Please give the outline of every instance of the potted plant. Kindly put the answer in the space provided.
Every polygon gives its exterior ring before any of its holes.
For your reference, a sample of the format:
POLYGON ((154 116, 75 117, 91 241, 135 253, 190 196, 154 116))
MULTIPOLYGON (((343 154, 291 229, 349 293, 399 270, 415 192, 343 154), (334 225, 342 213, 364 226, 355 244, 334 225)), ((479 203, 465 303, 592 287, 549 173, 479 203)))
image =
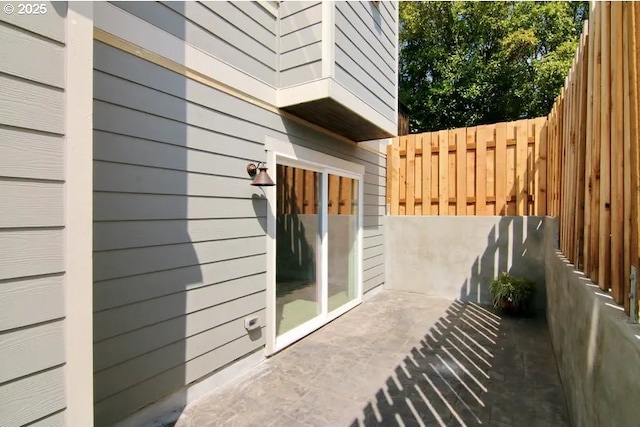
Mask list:
POLYGON ((529 308, 536 291, 534 283, 522 277, 513 276, 506 272, 504 272, 490 283, 490 290, 493 300, 494 307, 508 314, 520 314, 529 308))

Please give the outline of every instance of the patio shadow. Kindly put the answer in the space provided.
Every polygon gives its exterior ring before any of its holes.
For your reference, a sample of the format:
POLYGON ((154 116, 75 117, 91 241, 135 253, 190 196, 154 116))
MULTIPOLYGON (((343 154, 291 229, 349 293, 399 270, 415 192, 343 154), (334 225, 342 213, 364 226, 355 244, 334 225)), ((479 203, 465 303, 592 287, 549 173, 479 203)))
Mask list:
POLYGON ((510 425, 569 426, 565 399, 559 379, 544 319, 527 319, 503 318, 489 309, 474 303, 456 300, 448 308, 445 315, 438 320, 395 368, 373 399, 364 407, 362 415, 351 422, 351 427, 398 426, 443 426, 510 425))

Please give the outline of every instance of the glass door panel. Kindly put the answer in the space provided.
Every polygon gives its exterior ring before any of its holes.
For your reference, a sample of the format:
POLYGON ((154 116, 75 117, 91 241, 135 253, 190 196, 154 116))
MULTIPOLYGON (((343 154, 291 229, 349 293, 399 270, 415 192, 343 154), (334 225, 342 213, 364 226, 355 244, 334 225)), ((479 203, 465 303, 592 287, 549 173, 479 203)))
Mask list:
POLYGON ((328 174, 328 218, 327 222, 328 234, 328 311, 330 312, 357 298, 357 276, 358 204, 359 189, 357 180, 345 177, 328 174))
POLYGON ((277 165, 276 260, 276 335, 279 336, 316 317, 321 314, 318 257, 320 250, 320 191, 321 174, 316 172, 293 166, 277 165))

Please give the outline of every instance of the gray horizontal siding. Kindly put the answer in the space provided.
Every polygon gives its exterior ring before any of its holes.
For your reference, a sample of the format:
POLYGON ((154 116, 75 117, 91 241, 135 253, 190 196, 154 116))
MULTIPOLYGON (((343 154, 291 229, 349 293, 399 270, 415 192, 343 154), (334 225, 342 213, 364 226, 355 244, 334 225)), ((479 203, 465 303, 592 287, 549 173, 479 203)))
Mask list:
POLYGON ((134 248, 193 242, 202 242, 215 240, 232 239, 262 235, 266 226, 266 217, 251 218, 208 219, 189 221, 186 227, 182 220, 133 221, 103 222, 94 222, 94 250, 98 251, 134 248))
POLYGON ((63 325, 62 321, 56 321, 51 323, 42 324, 29 328, 7 332, 2 335, 2 345, 0 349, 0 365, 4 368, 0 374, 0 383, 26 376, 32 373, 44 370, 53 366, 64 364, 64 348, 63 325))
POLYGON ((322 50, 322 6, 321 2, 309 2, 294 1, 282 3, 279 9, 280 18, 279 22, 280 40, 278 71, 278 87, 283 88, 308 82, 322 77, 322 66, 321 62, 322 50))
POLYGON ((64 208, 63 204, 64 192, 63 183, 56 183, 10 180, 12 181, 0 181, 0 228, 35 227, 39 226, 46 227, 60 226, 64 225, 64 208))
POLYGON ((383 253, 375 254, 377 252, 381 252, 381 249, 375 248, 378 250, 371 250, 365 251, 364 255, 363 264, 363 270, 367 270, 382 264, 383 260, 382 258, 384 255, 383 253))
POLYGON ((300 29, 299 30, 280 37, 280 45, 279 47, 280 55, 286 54, 288 52, 321 42, 322 36, 322 26, 321 21, 317 23, 300 29))
POLYGON ((247 185, 250 181, 245 177, 231 177, 202 173, 192 173, 178 170, 162 169, 146 166, 133 165, 105 162, 96 162, 94 170, 94 178, 97 182, 96 191, 178 195, 223 197, 234 198, 251 198, 253 191, 251 187, 247 185))
MULTIPOLYGON (((248 311, 248 306, 237 306, 234 311, 227 314, 238 318, 219 326, 213 328, 162 347, 144 355, 144 357, 134 358, 122 364, 104 370, 95 374, 95 379, 103 385, 97 393, 96 399, 102 400, 110 395, 115 394, 124 386, 134 385, 153 377, 187 361, 187 362, 211 351, 211 343, 218 343, 222 346, 237 339, 245 334, 244 321, 243 316, 254 315, 255 311, 248 311)), ((260 314, 262 325, 265 321, 264 310, 260 314)), ((264 295, 260 295, 264 300, 264 295)))
POLYGON ((58 64, 64 61, 64 47, 45 39, 37 38, 25 30, 0 23, 0 57, 5 58, 11 58, 11 60, 4 60, 0 62, 0 72, 14 75, 21 78, 59 88, 64 88, 64 67, 35 67, 33 61, 35 57, 44 64, 58 64), (29 51, 29 56, 23 53, 29 51))
MULTIPOLYGON (((365 242, 382 235, 379 213, 384 206, 384 160, 375 154, 331 138, 308 127, 117 50, 96 41, 94 67, 94 359, 97 426, 107 425, 264 346, 264 335, 247 336, 242 319, 253 313, 263 317, 266 303, 266 205, 261 191, 251 186, 245 170, 247 162, 264 160, 264 141, 267 136, 283 139, 364 165, 365 169, 365 242)), ((368 265, 381 270, 380 248, 367 249, 368 265)), ((368 290, 376 280, 375 276, 364 283, 368 290)))
POLYGON ((10 279, 64 272, 63 257, 63 229, 41 229, 17 230, 5 229, 0 231, 0 258, 2 262, 0 270, 0 280, 10 279))
POLYGON ((282 2, 279 9, 280 21, 280 35, 283 36, 296 32, 303 28, 319 23, 322 19, 322 7, 321 2, 301 1, 282 2))
MULTIPOLYGON (((96 329, 98 333, 94 334, 94 340, 98 341, 112 337, 166 320, 211 307, 225 302, 217 293, 218 289, 216 285, 211 287, 203 287, 148 300, 95 313, 96 329), (141 314, 139 310, 145 310, 141 314)), ((249 289, 253 290, 255 277, 242 277, 234 280, 238 293, 234 298, 239 298, 249 289)), ((264 295, 253 294, 246 303, 260 301, 264 306, 264 295)), ((222 321, 228 321, 232 317, 222 317, 222 321)))
POLYGON ((369 278, 364 281, 363 285, 363 289, 365 293, 370 291, 378 287, 383 285, 385 282, 385 277, 384 272, 381 273, 375 276, 369 278))
MULTIPOLYGON (((231 281, 240 277, 238 272, 244 277, 249 277, 266 272, 266 261, 264 253, 252 256, 166 270, 129 277, 108 280, 96 283, 94 295, 94 309, 98 311, 140 302, 145 300, 182 292, 184 291, 231 281), (187 283, 186 287, 183 283, 187 283)), ((259 277, 254 280, 260 281, 259 277)))
MULTIPOLYGON (((23 128, 58 134, 64 134, 64 92, 57 88, 39 85, 21 78, 8 75, 0 74, 0 85, 3 89, 0 93, 0 124, 7 126, 23 128)), ((41 66, 64 66, 63 61, 58 64, 49 64, 41 66)))
POLYGON ((367 73, 386 93, 393 95, 395 76, 395 64, 390 65, 389 63, 377 60, 379 55, 372 52, 373 50, 369 44, 363 43, 358 44, 338 28, 336 31, 336 39, 337 50, 336 48, 337 61, 341 63, 346 59, 355 62, 363 72, 367 73))
MULTIPOLYGON (((230 160, 241 158, 257 160, 264 157, 264 139, 266 135, 280 138, 356 162, 361 161, 368 173, 380 175, 380 180, 365 178, 365 182, 374 181, 384 185, 384 158, 367 151, 356 149, 351 145, 332 140, 325 135, 311 130, 301 123, 284 119, 277 114, 266 111, 259 107, 191 80, 186 80, 179 75, 96 42, 96 60, 101 70, 112 66, 114 58, 118 57, 119 70, 126 68, 128 82, 123 82, 120 88, 114 85, 112 89, 101 86, 99 76, 104 74, 96 72, 96 95, 108 99, 109 103, 95 101, 94 125, 100 130, 122 136, 140 138, 180 146, 191 147, 206 151, 228 155, 230 160), (171 107, 180 96, 187 96, 190 102, 184 105, 181 110, 171 107), (154 92, 154 87, 161 87, 162 91, 146 98, 146 94, 154 92), (130 109, 125 104, 148 110, 149 113, 130 109), (183 122, 188 114, 190 122, 197 122, 197 127, 183 122), (102 55, 106 51, 112 51, 113 55, 102 55), (235 151, 232 144, 234 140, 237 145, 235 151), (117 91, 119 98, 112 96, 117 91), (147 103, 141 103, 141 99, 146 99, 147 103)), ((102 153, 107 151, 95 143, 97 152, 102 153)), ((177 156, 178 161, 183 161, 187 155, 177 156)), ((247 174, 242 167, 239 174, 247 174)), ((113 68, 114 73, 123 72, 113 68)))
POLYGON ((309 45, 284 53, 280 54, 280 72, 285 71, 313 62, 321 61, 322 51, 321 43, 320 42, 309 45))
POLYGON ((5 22, 19 28, 27 30, 41 37, 47 38, 54 42, 58 42, 59 46, 65 43, 65 20, 67 8, 67 2, 62 1, 58 2, 43 1, 37 3, 46 5, 47 13, 40 15, 29 16, 27 20, 24 16, 17 13, 9 14, 4 13, 0 14, 0 22, 5 22))
POLYGON ((314 61, 316 62, 309 63, 286 70, 279 73, 280 85, 282 89, 287 87, 301 84, 318 79, 322 77, 322 61, 314 61))
POLYGON ((97 252, 94 257, 94 280, 105 280, 162 270, 177 268, 235 258, 260 254, 265 252, 264 245, 264 236, 181 244, 177 244, 97 252), (136 263, 127 262, 128 259, 136 259, 136 263))
POLYGON ((64 317, 64 295, 63 274, 58 275, 49 275, 42 277, 33 277, 5 282, 0 285, 0 304, 3 308, 0 312, 0 330, 13 329, 64 317), (37 310, 32 309, 37 306, 37 310))
POLYGON ((65 29, 66 3, 43 2, 47 8, 47 14, 27 17, 17 13, 0 15, 0 145, 0 308, 0 422, 2 426, 27 425, 61 425, 64 419, 65 393, 64 300, 64 147, 65 29))
POLYGON ((64 367, 56 367, 56 368, 24 377, 6 384, 0 385, 0 402, 2 402, 2 409, 0 413, 0 426, 20 426, 31 423, 65 408, 64 367))
MULTIPOLYGON (((264 36, 266 30, 263 25, 236 7, 218 7, 209 4, 205 5, 197 2, 113 2, 118 7, 185 41, 191 45, 271 85, 275 85, 276 75, 276 63, 275 36, 264 36)), ((275 17, 272 18, 275 27, 275 17)))
POLYGON ((31 130, 6 127, 0 127, 0 176, 15 178, 21 178, 45 180, 55 180, 60 181, 64 179, 63 154, 63 137, 59 135, 54 135, 39 133, 31 130))
POLYGON ((382 234, 372 233, 365 233, 363 245, 365 250, 371 248, 379 246, 383 246, 384 242, 384 239, 382 234))
POLYGON ((370 2, 336 2, 335 71, 335 79, 388 119, 395 120, 395 112, 397 100, 396 89, 396 50, 395 19, 397 12, 389 10, 390 5, 380 5, 378 9, 370 2))
POLYGON ((172 368, 133 386, 125 391, 111 396, 97 403, 94 408, 97 425, 108 425, 118 420, 124 414, 132 413, 151 402, 156 401, 168 395, 181 388, 184 384, 193 382, 235 361, 238 355, 247 355, 255 352, 257 348, 264 346, 264 331, 260 330, 260 339, 255 340, 246 335, 202 355, 185 363, 172 368))
MULTIPOLYGON (((258 23, 274 35, 276 34, 276 26, 277 24, 276 15, 268 11, 256 2, 242 1, 240 2, 228 2, 258 23)), ((213 2, 204 2, 208 7, 217 6, 220 2, 215 1, 213 2)))
MULTIPOLYGON (((275 36, 276 32, 276 21, 273 16, 268 13, 262 8, 254 2, 203 1, 201 4, 212 11, 217 15, 223 18, 236 29, 244 33, 253 40, 258 42, 268 49, 270 53, 276 52, 277 40, 275 36)), ((232 45, 234 40, 227 39, 232 45)))
MULTIPOLYGON (((128 360, 146 354, 150 349, 155 350, 170 344, 182 341, 186 337, 190 337, 225 324, 231 319, 239 319, 251 313, 262 310, 264 304, 263 300, 264 294, 257 298, 250 298, 246 296, 259 291, 261 287, 260 279, 264 280, 264 276, 253 277, 251 281, 246 281, 238 286, 238 281, 232 281, 222 284, 216 285, 215 292, 223 294, 217 297, 222 302, 217 305, 178 316, 134 330, 128 333, 105 339, 95 344, 95 350, 96 354, 94 368, 96 372, 118 365, 123 356, 123 350, 128 360)), ((238 337, 244 334, 243 327, 236 329, 238 337)), ((218 344, 220 341, 211 341, 218 344)))
POLYGON ((357 29, 361 31, 368 31, 378 42, 380 47, 392 57, 396 49, 395 42, 395 27, 394 16, 387 13, 384 7, 377 8, 369 2, 362 2, 337 2, 336 1, 337 11, 345 16, 358 18, 352 21, 352 25, 357 29))
POLYGON ((250 199, 231 199, 174 195, 116 193, 94 192, 94 220, 99 221, 149 220, 196 219, 227 218, 241 217, 266 216, 266 204, 250 199))
POLYGON ((51 415, 29 424, 24 427, 64 427, 66 424, 65 410, 62 410, 52 415, 51 415))

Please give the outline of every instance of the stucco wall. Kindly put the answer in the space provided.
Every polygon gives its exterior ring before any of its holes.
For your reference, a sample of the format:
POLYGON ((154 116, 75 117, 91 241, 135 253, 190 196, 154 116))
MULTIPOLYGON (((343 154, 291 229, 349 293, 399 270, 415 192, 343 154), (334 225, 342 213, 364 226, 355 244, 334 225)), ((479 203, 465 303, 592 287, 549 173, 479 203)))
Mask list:
POLYGON ((453 298, 485 304, 490 304, 489 282, 503 271, 528 278, 536 283, 538 290, 535 307, 543 311, 545 300, 545 288, 543 238, 543 217, 511 217, 485 216, 481 217, 427 216, 418 217, 390 216, 385 218, 385 244, 386 288, 420 293, 440 297, 453 298))
POLYGON ((548 291, 547 298, 547 316, 552 343, 568 403, 569 412, 574 426, 631 426, 640 424, 640 406, 637 401, 640 391, 640 325, 630 323, 622 310, 614 304, 610 297, 570 264, 557 249, 556 221, 548 217, 545 226, 545 267, 548 291))

